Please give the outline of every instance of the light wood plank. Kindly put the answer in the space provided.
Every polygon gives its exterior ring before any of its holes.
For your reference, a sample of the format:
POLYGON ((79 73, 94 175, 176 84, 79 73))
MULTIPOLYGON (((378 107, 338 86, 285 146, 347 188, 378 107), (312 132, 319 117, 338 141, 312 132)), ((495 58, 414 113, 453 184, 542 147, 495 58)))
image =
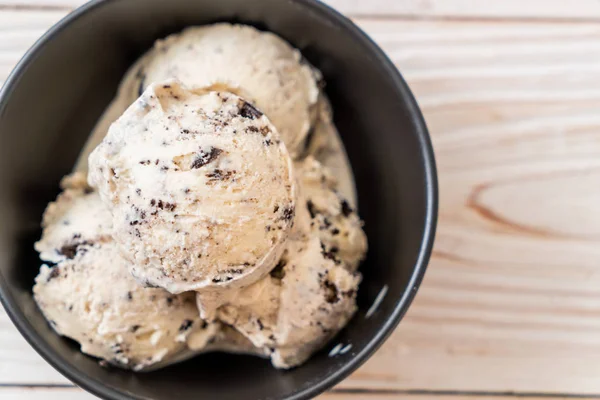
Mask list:
MULTIPOLYGON (((346 400, 350 399, 387 400, 426 400, 430 399, 441 400, 514 400, 522 399, 533 400, 569 400, 573 397, 553 396, 531 396, 523 397, 516 395, 505 395, 473 393, 459 394, 461 393, 451 394, 438 394, 434 392, 425 392, 416 394, 406 393, 376 393, 360 392, 356 393, 336 392, 329 392, 316 398, 319 400, 346 400)), ((578 397, 579 400, 598 400, 598 397, 578 397)))
MULTIPOLYGON (((417 394, 403 393, 375 393, 361 392, 357 393, 337 392, 330 392, 317 397, 318 400, 346 400, 351 399, 386 400, 422 400, 434 398, 437 400, 475 400, 479 399, 494 400, 514 400, 522 397, 506 395, 508 396, 487 395, 479 394, 438 394, 430 392, 417 394)), ((72 388, 0 388, 0 397, 4 400, 93 400, 98 398, 78 388, 74 387, 72 388)), ((527 400, 565 400, 572 399, 572 397, 552 396, 554 397, 528 396, 527 400)), ((597 400, 597 397, 580 397, 581 400, 597 400)))
MULTIPOLYGON (((526 19, 539 20, 548 19, 559 20, 582 19, 600 19, 600 3, 595 0, 529 0, 525 2, 518 0, 488 0, 484 1, 470 0, 376 0, 324 0, 324 2, 345 14, 352 16, 410 17, 423 18, 459 18, 526 19)), ((61 9, 65 10, 77 7, 84 4, 87 0, 0 0, 0 8, 43 9, 61 9)))
POLYGON ((66 15, 67 11, 8 11, 0 9, 0 83, 5 79, 30 46, 55 23, 60 19, 66 15))
POLYGON ((596 24, 537 24, 426 22, 400 23, 360 20, 360 24, 382 45, 404 74, 422 106, 433 137, 439 169, 441 197, 440 220, 434 256, 423 287, 404 322, 377 355, 341 387, 418 388, 600 393, 597 377, 600 370, 600 280, 598 232, 600 214, 593 212, 598 198, 597 183, 600 176, 600 143, 595 139, 600 128, 600 49, 600 26, 596 24))
MULTIPOLYGON (((359 17, 356 22, 379 42, 407 78, 423 109, 434 140, 440 176, 441 198, 440 221, 435 253, 422 289, 403 323, 378 353, 339 387, 344 388, 419 389, 547 392, 600 394, 600 277, 599 214, 595 211, 599 193, 596 188, 600 173, 600 142, 596 139, 600 124, 600 23, 557 23, 426 21, 387 21, 359 17)), ((2 314, 0 318, 0 382, 43 383, 65 381, 34 353, 2 314)), ((0 16, 0 81, 32 41, 65 12, 25 12, 1 11, 0 16)))
POLYGON ((4 400, 95 400, 99 398, 76 387, 70 388, 0 388, 0 398, 4 400))
POLYGON ((16 329, 8 317, 3 308, 0 311, 0 385, 5 384, 69 384, 70 382, 43 360, 41 356, 37 354, 16 329))

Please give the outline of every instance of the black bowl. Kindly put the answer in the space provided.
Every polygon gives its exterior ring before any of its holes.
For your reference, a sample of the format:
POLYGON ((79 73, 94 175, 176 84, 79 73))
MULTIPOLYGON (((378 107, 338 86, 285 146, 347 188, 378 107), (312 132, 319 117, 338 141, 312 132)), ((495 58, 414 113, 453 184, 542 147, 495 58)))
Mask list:
POLYGON ((34 348, 61 373, 85 389, 105 399, 304 399, 318 394, 346 377, 369 357, 391 333, 408 308, 423 277, 433 243, 437 211, 437 187, 434 159, 425 123, 410 90, 388 58, 358 27, 328 7, 314 0, 112 0, 90 2, 63 19, 32 47, 6 82, 0 94, 0 297, 13 322, 34 348), (364 278, 358 294, 359 312, 334 342, 352 343, 351 352, 328 358, 329 346, 301 367, 285 372, 273 369, 267 361, 250 357, 216 354, 205 355, 156 372, 138 374, 100 367, 95 359, 81 354, 74 342, 58 337, 45 321, 32 299, 31 288, 40 263, 32 246, 40 234, 39 221, 46 204, 57 195, 59 179, 70 171, 93 125, 115 93, 116 87, 128 66, 157 39, 188 26, 220 21, 244 22, 275 32, 302 50, 307 59, 323 72, 339 129, 354 170, 360 206, 371 250, 361 268, 364 278), (367 319, 365 314, 384 285, 389 289, 376 313, 367 319))

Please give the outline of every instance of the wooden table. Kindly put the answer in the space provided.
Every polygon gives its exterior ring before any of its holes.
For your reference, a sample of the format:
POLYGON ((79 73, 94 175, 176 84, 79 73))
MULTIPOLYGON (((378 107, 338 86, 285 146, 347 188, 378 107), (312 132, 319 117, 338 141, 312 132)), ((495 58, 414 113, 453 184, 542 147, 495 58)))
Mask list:
MULTIPOLYGON (((600 397, 600 0, 329 0, 331 4, 348 15, 384 48, 408 81, 422 107, 433 138, 439 170, 441 197, 439 228, 433 258, 418 297, 398 329, 374 357, 349 378, 321 398, 328 400, 357 399, 380 400, 395 398, 454 400, 480 398, 486 399, 600 397)), ((21 337, 4 313, 0 310, 0 399, 80 400, 92 398, 63 378, 41 359, 21 337)), ((81 0, 0 0, 0 79, 4 79, 27 48, 56 21, 80 4, 81 0)))

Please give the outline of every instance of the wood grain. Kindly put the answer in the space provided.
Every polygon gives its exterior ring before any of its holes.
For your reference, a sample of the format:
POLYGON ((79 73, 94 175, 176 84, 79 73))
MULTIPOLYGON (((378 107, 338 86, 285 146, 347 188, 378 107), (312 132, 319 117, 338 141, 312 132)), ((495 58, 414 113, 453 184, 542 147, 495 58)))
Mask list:
POLYGON ((16 388, 12 387, 4 388, 0 387, 0 398, 3 400, 66 400, 93 400, 98 398, 76 387, 68 388, 16 388))
MULTIPOLYGON (((98 398, 75 387, 71 388, 0 388, 0 397, 4 400, 37 400, 41 399, 48 400, 93 400, 98 398)), ((368 394, 368 400, 424 400, 431 399, 434 395, 436 400, 475 400, 483 398, 498 400, 514 400, 520 397, 510 395, 486 396, 474 394, 462 394, 440 395, 428 392, 427 393, 415 394, 406 393, 368 394)), ((330 392, 316 398, 320 400, 361 400, 367 398, 365 393, 330 392)), ((531 396, 527 396, 526 400, 544 400, 549 397, 531 396)), ((573 397, 553 396, 552 400, 568 400, 573 397)), ((578 400, 596 400, 599 398, 583 397, 579 397, 578 400)))
MULTIPOLYGON (((493 19, 562 20, 600 20, 600 3, 596 0, 528 0, 524 2, 520 0, 489 0, 483 1, 467 0, 325 0, 323 2, 350 16, 369 16, 389 18, 398 17, 407 17, 421 19, 433 18, 468 19, 482 18, 493 19)), ((87 0, 0 0, 0 9, 42 10, 69 10, 84 4, 87 0)))
MULTIPOLYGON (((411 393, 370 393, 358 392, 352 393, 344 391, 333 391, 317 397, 318 400, 361 400, 367 398, 370 400, 424 400, 434 398, 437 400, 475 400, 484 398, 492 400, 514 400, 519 398, 530 400, 547 400, 548 396, 531 396, 521 397, 510 395, 489 395, 474 393, 436 394, 431 392, 411 393)), ((98 398, 88 393, 76 387, 32 387, 26 388, 0 387, 0 397, 4 400, 93 400, 98 398)), ((566 400, 573 399, 573 397, 553 396, 552 399, 557 400, 566 400)), ((577 397, 581 400, 598 400, 598 397, 577 397)))
MULTIPOLYGON (((408 390, 412 389, 531 393, 600 394, 600 245, 600 214, 597 210, 600 174, 600 23, 588 22, 545 22, 384 19, 371 17, 354 19, 385 49, 408 81, 422 107, 433 138, 439 170, 441 197, 439 229, 433 259, 417 299, 399 328, 373 358, 338 387, 344 389, 408 390)), ((32 351, 2 313, 0 317, 0 383, 63 383, 67 382, 32 351)), ((0 10, 0 81, 35 38, 67 11, 30 11, 0 10)), ((543 2, 558 17, 581 11, 576 5, 589 6, 580 14, 594 17, 600 2, 543 2)), ((503 13, 514 1, 489 1, 497 15, 529 17, 530 8, 503 13)), ((426 2, 441 11, 445 4, 472 4, 466 1, 426 2)), ((341 391, 323 398, 367 398, 341 391)), ((407 393, 391 392, 371 399, 399 398, 407 393)), ((347 2, 344 7, 362 7, 363 2, 347 2)), ((484 7, 475 1, 470 12, 484 7)), ((525 3, 531 8, 543 3, 533 1, 525 3)))

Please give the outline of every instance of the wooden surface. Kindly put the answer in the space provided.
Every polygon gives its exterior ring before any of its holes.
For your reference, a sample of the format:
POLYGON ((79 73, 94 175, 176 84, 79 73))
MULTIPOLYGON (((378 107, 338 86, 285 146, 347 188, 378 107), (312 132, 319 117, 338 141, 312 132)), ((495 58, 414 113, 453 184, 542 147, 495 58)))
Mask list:
MULTIPOLYGON (((383 47, 407 79, 424 111, 433 139, 439 170, 441 198, 439 227, 433 259, 417 299, 398 329, 371 360, 322 399, 328 400, 353 399, 381 400, 393 398, 455 400, 485 398, 506 400, 524 396, 533 399, 587 396, 600 399, 600 58, 600 0, 328 0, 352 18, 383 47)), ((4 313, 0 311, 0 399, 53 399, 76 400, 93 398, 77 389, 46 364, 23 340, 4 313)), ((0 79, 4 79, 23 53, 44 31, 82 1, 78 0, 0 0, 0 79)))

